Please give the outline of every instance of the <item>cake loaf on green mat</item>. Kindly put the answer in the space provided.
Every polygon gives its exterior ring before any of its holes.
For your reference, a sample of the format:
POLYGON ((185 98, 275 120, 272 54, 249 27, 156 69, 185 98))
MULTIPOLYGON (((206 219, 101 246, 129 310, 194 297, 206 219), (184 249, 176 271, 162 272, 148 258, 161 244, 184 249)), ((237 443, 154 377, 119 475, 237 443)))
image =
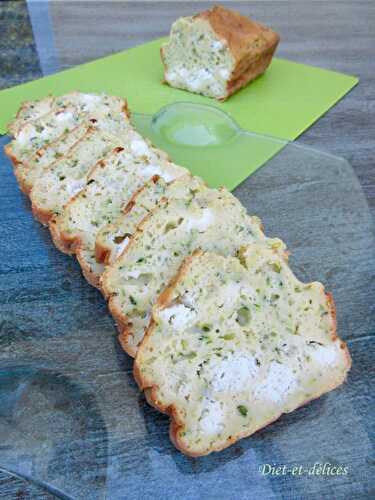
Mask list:
POLYGON ((223 100, 259 76, 266 70, 270 63, 279 41, 278 34, 266 27, 232 10, 219 6, 215 6, 210 9, 193 16, 180 18, 172 24, 169 41, 161 47, 161 55, 165 70, 164 77, 166 82, 171 86, 223 100))

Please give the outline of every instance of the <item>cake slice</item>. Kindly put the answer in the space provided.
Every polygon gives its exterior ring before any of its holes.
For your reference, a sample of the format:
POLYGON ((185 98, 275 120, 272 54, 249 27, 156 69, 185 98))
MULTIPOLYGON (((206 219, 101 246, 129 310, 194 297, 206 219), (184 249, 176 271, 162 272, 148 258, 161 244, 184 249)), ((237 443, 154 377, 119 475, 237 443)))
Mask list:
POLYGON ((70 150, 69 154, 44 169, 41 174, 36 180, 31 191, 30 196, 34 216, 43 224, 48 224, 51 218, 62 212, 64 205, 78 192, 86 185, 86 178, 90 169, 94 167, 97 162, 102 159, 116 147, 119 145, 119 140, 115 137, 92 127, 88 129, 84 137, 70 150))
POLYGON ((186 259, 177 276, 159 298, 153 309, 153 319, 138 351, 134 366, 134 374, 140 388, 144 390, 150 404, 171 416, 170 437, 178 449, 190 456, 198 456, 221 450, 239 439, 250 435, 287 413, 337 387, 345 381, 351 362, 347 347, 336 335, 335 309, 332 297, 324 292, 323 284, 317 282, 305 284, 297 280, 280 252, 263 242, 242 248, 238 258, 198 252, 186 259))
POLYGON ((149 146, 137 133, 123 148, 119 148, 108 158, 98 164, 88 177, 86 187, 66 205, 64 210, 59 217, 56 217, 50 227, 55 245, 63 251, 70 253, 76 253, 86 279, 94 286, 99 286, 100 268, 96 265, 95 252, 95 243, 97 234, 100 229, 118 216, 124 204, 128 203, 133 194, 137 190, 149 179, 156 174, 169 181, 188 174, 187 170, 174 164, 165 158, 165 153, 149 146))
POLYGON ((270 63, 279 41, 278 34, 266 27, 238 13, 220 6, 216 6, 211 9, 191 17, 179 18, 172 26, 169 41, 161 48, 161 56, 165 70, 164 77, 166 82, 171 86, 218 99, 223 100, 259 76, 266 70, 270 63))
POLYGON ((94 127, 92 123, 84 121, 68 132, 64 132, 61 136, 37 150, 35 154, 28 159, 19 164, 14 168, 14 172, 20 187, 24 194, 29 195, 35 182, 42 174, 45 169, 66 155, 70 150, 74 146, 85 137, 90 127, 94 127))
POLYGON ((110 223, 105 225, 97 234, 95 248, 95 254, 97 262, 108 264, 113 263, 116 259, 123 252, 140 223, 159 203, 163 202, 165 198, 170 199, 182 199, 201 189, 204 183, 200 178, 187 175, 167 184, 160 176, 155 176, 147 182, 138 190, 134 194, 121 213, 110 223))
MULTIPOLYGON (((183 259, 198 247, 208 251, 212 251, 225 255, 234 255, 242 245, 256 241, 266 239, 262 231, 259 219, 248 216, 245 209, 237 199, 227 190, 206 189, 194 192, 184 200, 171 199, 155 208, 141 223, 124 252, 112 265, 107 267, 102 277, 102 291, 109 300, 109 308, 119 327, 121 345, 131 356, 135 355, 139 343, 142 339, 150 318, 151 309, 158 295, 177 271, 183 259)), ((283 246, 281 240, 272 240, 273 244, 283 246)))

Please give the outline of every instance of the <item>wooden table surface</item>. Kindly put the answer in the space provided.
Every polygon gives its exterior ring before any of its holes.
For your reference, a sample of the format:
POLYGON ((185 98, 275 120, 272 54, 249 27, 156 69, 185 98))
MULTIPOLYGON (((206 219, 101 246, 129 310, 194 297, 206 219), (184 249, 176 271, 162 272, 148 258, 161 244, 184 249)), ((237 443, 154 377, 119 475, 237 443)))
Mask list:
MULTIPOLYGON (((359 179, 374 217, 375 209, 375 1, 276 1, 238 2, 221 2, 274 27, 281 35, 282 41, 277 55, 293 60, 356 75, 361 79, 359 85, 299 138, 302 142, 320 150, 344 157, 350 162, 359 179)), ((173 20, 182 15, 189 15, 212 4, 205 2, 95 2, 87 1, 29 2, 29 18, 24 2, 9 1, 0 3, 0 83, 2 87, 40 76, 44 73, 71 66, 130 47, 166 34, 173 20)), ((47 493, 39 487, 2 473, 0 468, 0 497, 5 499, 32 498, 56 498, 53 494, 47 493)), ((360 353, 366 365, 370 370, 374 360, 366 355, 369 350, 372 332, 368 332, 369 338, 361 337, 360 353)), ((359 492, 357 498, 366 498, 363 493, 359 492)), ((360 454, 361 443, 357 443, 360 454)))

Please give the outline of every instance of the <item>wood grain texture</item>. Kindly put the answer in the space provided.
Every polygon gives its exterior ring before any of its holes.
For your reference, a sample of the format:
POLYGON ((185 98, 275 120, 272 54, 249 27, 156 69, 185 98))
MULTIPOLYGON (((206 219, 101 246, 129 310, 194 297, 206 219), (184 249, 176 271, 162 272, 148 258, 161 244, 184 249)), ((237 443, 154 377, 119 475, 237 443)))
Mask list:
MULTIPOLYGON (((370 1, 282 1, 220 2, 269 25, 281 34, 282 38, 276 55, 300 62, 355 75, 360 78, 360 84, 338 104, 301 136, 300 140, 320 150, 342 156, 350 162, 358 175, 374 216, 375 212, 375 171, 373 167, 375 159, 374 137, 375 129, 375 2, 370 1)), ((68 67, 137 45, 168 33, 172 22, 179 16, 192 14, 211 6, 210 2, 114 2, 68 1, 70 2, 51 2, 51 14, 57 49, 62 67, 68 67)))
POLYGON ((56 499, 56 496, 46 491, 41 487, 27 480, 13 475, 8 472, 2 471, 0 469, 0 497, 9 500, 52 500, 56 499))

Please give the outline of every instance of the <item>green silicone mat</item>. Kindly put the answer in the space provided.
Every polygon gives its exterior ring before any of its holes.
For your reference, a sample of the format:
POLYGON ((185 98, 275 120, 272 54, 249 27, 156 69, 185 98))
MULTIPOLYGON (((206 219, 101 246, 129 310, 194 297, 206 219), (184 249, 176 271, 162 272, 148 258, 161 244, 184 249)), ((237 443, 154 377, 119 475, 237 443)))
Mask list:
MULTIPOLYGON (((162 83, 163 72, 159 53, 161 44, 166 39, 159 39, 149 43, 24 84, 0 92, 0 134, 6 134, 6 126, 16 112, 22 101, 44 97, 49 94, 60 95, 73 90, 79 90, 85 92, 103 92, 126 97, 131 110, 138 113, 154 114, 167 105, 178 102, 186 102, 213 106, 223 111, 243 129, 257 134, 269 136, 285 141, 292 141, 321 116, 351 89, 359 81, 355 77, 275 58, 265 74, 223 103, 208 98, 172 88, 162 83)), ((225 185, 229 188, 235 187, 247 176, 261 166, 281 148, 275 148, 275 143, 263 141, 255 153, 247 151, 245 156, 241 148, 232 148, 230 159, 226 170, 211 168, 210 172, 203 159, 196 158, 194 172, 202 176, 212 185, 225 185), (232 168, 233 164, 238 164, 240 168, 232 168)), ((189 166, 189 154, 183 162, 189 166)), ((142 129, 144 123, 138 123, 142 129)), ((173 158, 177 162, 181 158, 173 158)))

